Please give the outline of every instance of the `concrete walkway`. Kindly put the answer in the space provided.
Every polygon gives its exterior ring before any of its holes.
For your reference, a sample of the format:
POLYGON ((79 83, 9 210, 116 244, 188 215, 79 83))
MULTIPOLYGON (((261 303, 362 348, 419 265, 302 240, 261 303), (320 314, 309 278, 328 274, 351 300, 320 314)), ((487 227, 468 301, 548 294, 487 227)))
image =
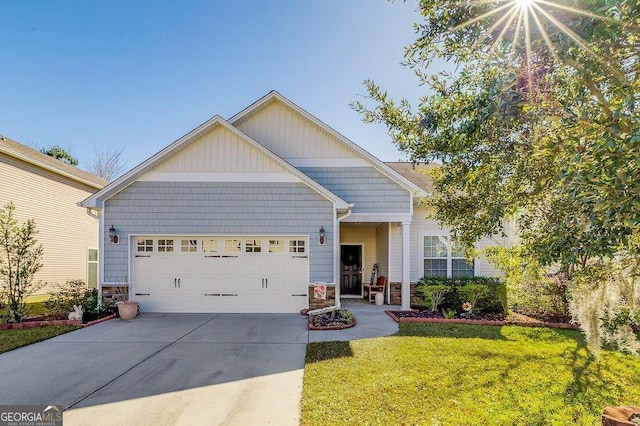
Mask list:
POLYGON ((398 324, 389 317, 384 311, 387 310, 400 310, 400 306, 390 305, 386 305, 378 306, 366 303, 363 299, 342 299, 341 304, 342 308, 350 310, 353 314, 356 320, 356 326, 348 329, 332 331, 309 331, 309 342, 342 341, 346 341, 387 336, 396 333, 399 329, 398 324))
POLYGON ((307 317, 292 314, 144 314, 132 321, 113 320, 63 335, 0 355, 0 375, 4 391, 0 395, 0 404, 43 404, 64 406, 64 425, 190 425, 197 424, 220 425, 299 425, 299 412, 306 347, 307 342, 338 340, 342 341, 382 336, 395 333, 399 327, 383 311, 391 307, 368 305, 356 300, 343 301, 343 307, 353 312, 359 325, 342 331, 307 331, 307 317))

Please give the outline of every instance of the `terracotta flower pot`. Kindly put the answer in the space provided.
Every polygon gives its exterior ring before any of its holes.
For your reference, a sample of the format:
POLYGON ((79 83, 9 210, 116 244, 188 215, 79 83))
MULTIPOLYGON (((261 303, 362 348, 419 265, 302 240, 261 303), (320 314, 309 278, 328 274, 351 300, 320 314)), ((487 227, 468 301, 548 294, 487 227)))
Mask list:
POLYGON ((116 303, 118 310, 119 315, 122 320, 130 320, 135 318, 137 314, 138 310, 138 301, 121 301, 116 303))

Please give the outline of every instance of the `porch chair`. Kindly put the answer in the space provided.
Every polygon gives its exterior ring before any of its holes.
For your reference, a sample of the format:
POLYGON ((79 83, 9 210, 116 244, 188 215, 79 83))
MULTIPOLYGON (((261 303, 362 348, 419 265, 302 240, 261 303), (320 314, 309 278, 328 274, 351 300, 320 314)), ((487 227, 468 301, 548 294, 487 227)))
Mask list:
POLYGON ((375 285, 369 286, 368 293, 369 303, 375 303, 375 294, 380 293, 385 294, 386 284, 387 284, 387 280, 385 276, 378 276, 377 280, 375 285))

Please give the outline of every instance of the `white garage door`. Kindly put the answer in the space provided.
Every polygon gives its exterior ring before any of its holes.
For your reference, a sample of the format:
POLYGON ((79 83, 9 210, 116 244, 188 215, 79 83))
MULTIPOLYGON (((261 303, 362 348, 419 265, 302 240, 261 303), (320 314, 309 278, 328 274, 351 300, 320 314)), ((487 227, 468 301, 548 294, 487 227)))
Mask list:
POLYGON ((307 237, 287 236, 217 236, 197 237, 189 236, 145 237, 134 238, 133 280, 131 289, 143 312, 202 312, 275 313, 298 312, 309 304, 307 298, 309 274, 308 241, 307 237))

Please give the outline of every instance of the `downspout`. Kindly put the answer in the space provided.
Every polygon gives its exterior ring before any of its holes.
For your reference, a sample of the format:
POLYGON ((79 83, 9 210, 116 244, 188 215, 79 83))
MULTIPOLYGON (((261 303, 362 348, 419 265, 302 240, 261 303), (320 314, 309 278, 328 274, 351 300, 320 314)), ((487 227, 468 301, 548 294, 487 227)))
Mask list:
MULTIPOLYGON (((335 297, 335 305, 308 311, 306 315, 318 315, 333 311, 339 310, 341 307, 339 291, 339 283, 335 282, 339 275, 335 275, 336 268, 334 265, 334 275, 335 297)), ((346 213, 338 217, 336 213, 336 215, 334 227, 334 258, 337 262, 339 257, 335 255, 339 249, 340 245, 339 227, 335 225, 341 221, 349 217, 352 213, 352 209, 354 205, 350 203, 346 213)))

